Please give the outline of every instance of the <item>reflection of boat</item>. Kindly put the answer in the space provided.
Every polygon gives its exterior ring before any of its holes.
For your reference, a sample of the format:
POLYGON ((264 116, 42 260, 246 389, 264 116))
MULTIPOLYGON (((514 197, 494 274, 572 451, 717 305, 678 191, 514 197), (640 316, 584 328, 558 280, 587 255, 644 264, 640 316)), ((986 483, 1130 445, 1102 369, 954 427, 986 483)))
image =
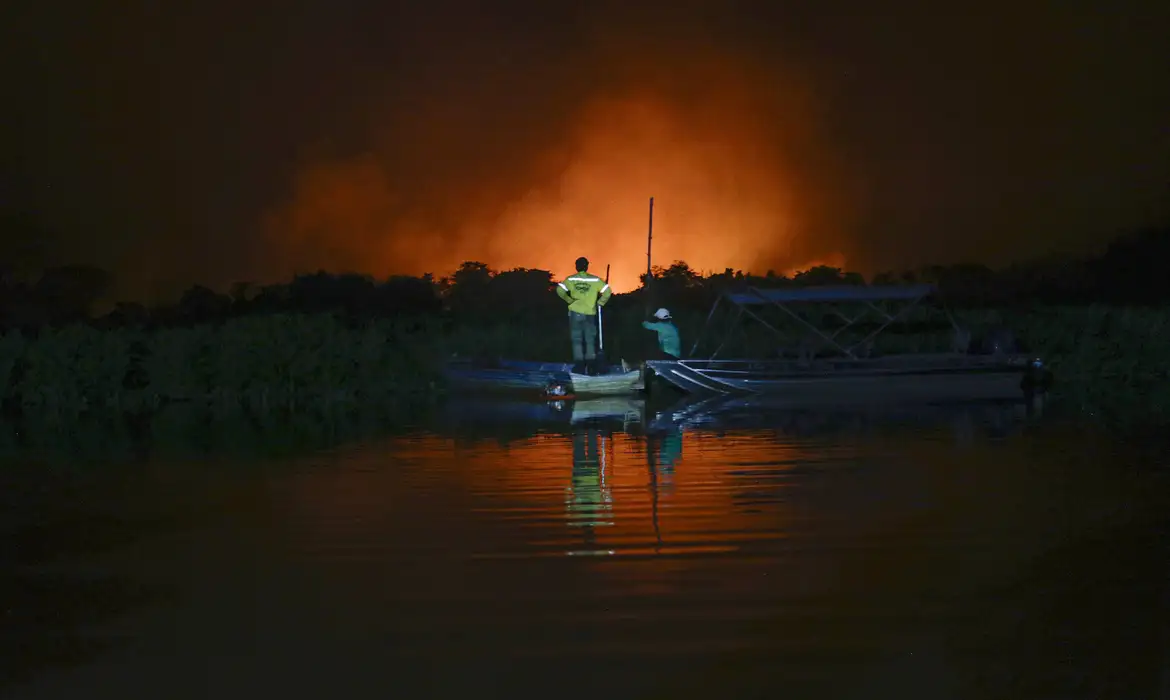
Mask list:
POLYGON ((535 398, 529 399, 494 396, 462 396, 452 398, 444 403, 442 410, 444 421, 449 427, 470 428, 507 425, 519 428, 537 429, 541 427, 562 426, 586 422, 615 421, 623 424, 642 420, 644 399, 632 397, 602 397, 589 399, 547 400, 535 398))
POLYGON ((623 397, 607 397, 603 398, 580 399, 566 403, 566 410, 570 411, 571 417, 571 422, 576 423, 598 419, 620 419, 624 422, 640 421, 643 413, 645 401, 639 398, 623 397))
POLYGON ((568 423, 569 414, 565 407, 556 405, 561 402, 551 402, 540 400, 509 399, 494 397, 467 396, 451 398, 443 403, 440 415, 449 426, 472 426, 510 424, 545 424, 568 423))
MULTIPOLYGON (((881 356, 874 352, 874 339, 894 323, 903 319, 935 290, 929 285, 907 286, 835 286, 776 289, 755 289, 722 295, 711 309, 708 324, 724 299, 734 310, 736 320, 746 313, 778 335, 782 344, 787 336, 757 313, 762 307, 780 310, 783 318, 796 321, 802 335, 788 339, 789 351, 802 357, 790 359, 715 359, 723 343, 706 359, 652 360, 645 363, 656 375, 680 389, 694 394, 736 394, 769 393, 784 396, 794 405, 845 402, 887 404, 893 401, 918 401, 1019 399, 1025 396, 1025 387, 1044 387, 1046 371, 1040 361, 1023 354, 997 351, 990 354, 967 354, 965 345, 959 353, 906 353, 881 356), (877 313, 877 328, 848 344, 843 335, 871 312, 877 313), (821 329, 800 311, 844 320, 836 329, 821 329), (848 315, 839 306, 850 304, 861 309, 848 315), (890 311, 880 305, 902 308, 890 311)), ((700 333, 690 354, 694 355, 704 335, 700 333)))
POLYGON ((480 390, 546 392, 551 386, 557 386, 576 396, 594 396, 627 395, 639 392, 643 389, 643 372, 638 369, 631 370, 623 365, 611 365, 604 374, 595 376, 571 373, 572 365, 567 363, 548 363, 505 360, 457 360, 447 364, 443 370, 449 385, 464 390, 480 390))
POLYGON ((1032 413, 1029 407, 1015 402, 967 402, 947 404, 907 404, 878 407, 860 407, 855 405, 823 406, 794 409, 785 398, 766 395, 688 397, 646 416, 646 431, 753 429, 776 430, 805 436, 849 433, 875 426, 954 427, 961 430, 970 429, 976 422, 988 426, 993 433, 1006 434, 1025 422, 1032 413))

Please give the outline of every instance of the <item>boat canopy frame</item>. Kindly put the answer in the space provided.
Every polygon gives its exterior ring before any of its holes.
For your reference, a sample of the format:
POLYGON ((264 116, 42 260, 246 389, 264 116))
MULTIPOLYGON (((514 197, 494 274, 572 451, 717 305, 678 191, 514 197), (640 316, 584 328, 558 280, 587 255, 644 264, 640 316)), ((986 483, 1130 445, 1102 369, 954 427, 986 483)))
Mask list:
MULTIPOLYGON (((714 318, 716 311, 724 300, 736 308, 732 323, 737 325, 742 315, 747 314, 779 336, 788 337, 759 314, 751 310, 751 306, 775 306, 806 329, 805 337, 816 336, 823 343, 834 348, 850 359, 859 359, 856 353, 893 324, 903 319, 925 299, 937 293, 936 286, 928 284, 909 285, 840 285, 791 288, 766 288, 748 287, 742 290, 721 293, 716 299, 688 354, 688 359, 693 359, 714 318), (833 315, 843 320, 845 324, 830 333, 818 328, 789 307, 794 304, 821 304, 833 315), (857 342, 847 346, 837 340, 841 333, 874 314, 881 323, 877 328, 857 342), (861 310, 851 316, 838 307, 842 304, 861 304, 861 310), (882 302, 904 302, 894 314, 878 305, 882 302)), ((714 360, 727 342, 726 336, 707 360, 714 360)), ((946 312, 950 324, 957 329, 954 319, 946 312)))

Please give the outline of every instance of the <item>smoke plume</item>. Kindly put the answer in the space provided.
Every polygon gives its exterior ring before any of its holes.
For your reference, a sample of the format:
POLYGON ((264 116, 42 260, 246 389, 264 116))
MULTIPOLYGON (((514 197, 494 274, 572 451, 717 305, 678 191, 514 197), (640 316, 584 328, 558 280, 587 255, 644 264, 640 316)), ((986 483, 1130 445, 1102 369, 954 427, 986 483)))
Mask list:
POLYGON ((376 122, 361 152, 309 161, 293 175, 290 196, 266 213, 264 224, 269 262, 277 276, 319 269, 387 274, 448 273, 464 260, 482 261, 497 269, 528 266, 567 275, 579 254, 590 258, 597 273, 612 265, 612 282, 619 291, 633 289, 645 270, 648 198, 655 197, 653 263, 664 266, 681 259, 700 270, 746 269, 788 271, 820 259, 845 263, 839 246, 849 222, 843 170, 835 164, 831 141, 820 127, 815 93, 796 70, 765 69, 747 55, 690 37, 647 46, 609 35, 585 60, 555 66, 509 85, 488 74, 465 76, 461 88, 444 79, 445 89, 416 99, 404 97, 384 122, 376 122))

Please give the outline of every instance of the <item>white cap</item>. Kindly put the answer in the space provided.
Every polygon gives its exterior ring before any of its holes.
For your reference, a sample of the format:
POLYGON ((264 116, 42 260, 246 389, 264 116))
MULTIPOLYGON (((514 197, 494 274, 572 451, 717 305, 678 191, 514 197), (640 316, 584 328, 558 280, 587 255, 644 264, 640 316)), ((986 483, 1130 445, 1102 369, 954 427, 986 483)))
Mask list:
POLYGON ((670 318, 670 312, 665 308, 660 308, 655 312, 654 316, 659 319, 665 319, 670 318))

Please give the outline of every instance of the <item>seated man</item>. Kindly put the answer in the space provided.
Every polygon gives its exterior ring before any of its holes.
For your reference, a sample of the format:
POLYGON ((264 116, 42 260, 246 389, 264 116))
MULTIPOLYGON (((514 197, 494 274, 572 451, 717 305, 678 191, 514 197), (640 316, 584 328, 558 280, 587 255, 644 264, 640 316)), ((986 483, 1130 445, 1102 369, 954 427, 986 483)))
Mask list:
POLYGON ((642 327, 657 332, 658 348, 658 355, 648 359, 655 359, 676 360, 681 358, 681 341, 678 329, 672 321, 670 312, 664 308, 659 308, 654 315, 655 321, 642 321, 642 327))

